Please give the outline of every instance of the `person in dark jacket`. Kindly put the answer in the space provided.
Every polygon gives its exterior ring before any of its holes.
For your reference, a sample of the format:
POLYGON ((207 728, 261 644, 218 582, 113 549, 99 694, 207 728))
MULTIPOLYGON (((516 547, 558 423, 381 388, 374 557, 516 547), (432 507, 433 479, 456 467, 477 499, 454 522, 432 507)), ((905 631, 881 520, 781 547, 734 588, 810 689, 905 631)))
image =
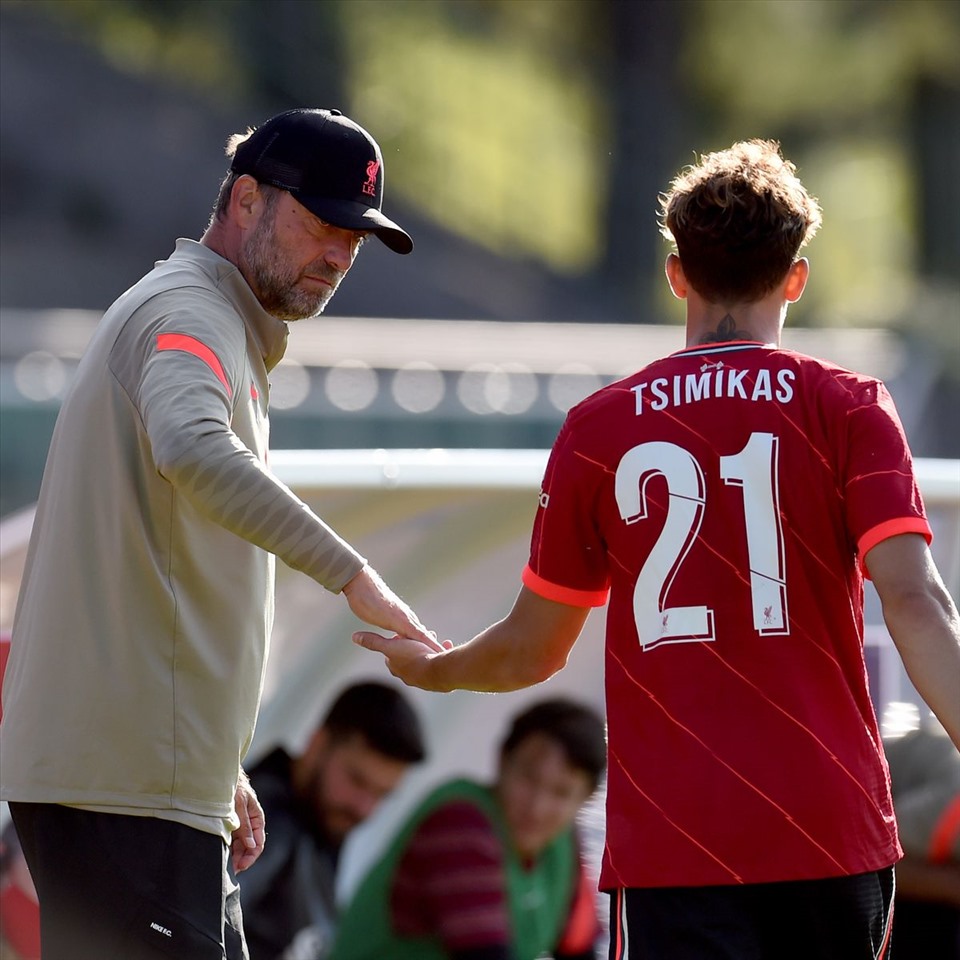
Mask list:
POLYGON ((240 877, 245 933, 252 960, 324 960, 338 919, 335 892, 336 871, 342 846, 348 834, 374 812, 382 800, 398 785, 410 765, 422 761, 426 753, 420 722, 408 701, 397 688, 382 683, 364 682, 349 686, 340 693, 313 734, 304 752, 294 757, 278 746, 248 773, 263 808, 270 840, 260 858, 240 877))

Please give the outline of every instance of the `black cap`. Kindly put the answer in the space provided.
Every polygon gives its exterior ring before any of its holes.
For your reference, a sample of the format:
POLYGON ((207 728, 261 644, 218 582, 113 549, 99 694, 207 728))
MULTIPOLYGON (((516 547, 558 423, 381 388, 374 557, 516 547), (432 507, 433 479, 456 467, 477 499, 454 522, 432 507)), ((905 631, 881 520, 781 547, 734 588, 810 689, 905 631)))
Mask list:
POLYGON ((413 241, 405 231, 381 213, 384 173, 380 147, 368 132, 335 109, 293 109, 277 115, 265 122, 237 147, 231 166, 233 173, 251 175, 260 182, 287 190, 301 204, 322 220, 344 229, 372 231, 390 250, 407 255, 413 248, 413 241))

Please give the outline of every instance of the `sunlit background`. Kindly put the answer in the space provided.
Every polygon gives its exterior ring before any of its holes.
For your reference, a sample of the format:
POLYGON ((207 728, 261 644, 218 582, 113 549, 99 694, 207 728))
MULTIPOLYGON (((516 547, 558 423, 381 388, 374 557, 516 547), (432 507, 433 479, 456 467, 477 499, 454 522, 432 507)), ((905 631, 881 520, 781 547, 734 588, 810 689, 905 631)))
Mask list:
POLYGON ((410 321, 377 327, 365 341, 342 325, 332 359, 329 321, 299 326, 275 386, 275 439, 285 446, 548 446, 568 405, 651 356, 680 346, 681 308, 669 295, 660 268, 667 249, 656 229, 657 196, 677 169, 702 153, 754 135, 778 139, 825 208, 824 227, 810 248, 813 279, 789 322, 834 338, 805 340, 804 347, 854 367, 881 342, 889 362, 869 371, 889 378, 918 455, 957 456, 960 441, 946 414, 960 400, 960 4, 946 0, 257 0, 0 0, 0 318, 1 514, 33 500, 56 406, 96 318, 115 296, 171 250, 175 236, 200 237, 226 163, 221 149, 229 135, 292 105, 338 106, 371 130, 383 146, 387 210, 415 235, 416 252, 401 259, 370 243, 329 309, 332 316, 410 321), (611 327, 599 363, 583 354, 594 338, 579 325, 611 327), (536 324, 523 341, 503 324, 536 324), (384 359, 384 336, 402 361, 384 359), (651 325, 667 325, 667 337, 647 334, 651 325))
MULTIPOLYGON (((653 226, 656 193, 680 164, 740 137, 779 138, 828 212, 817 249, 819 279, 796 319, 816 325, 900 323, 928 282, 957 280, 957 178, 960 15, 951 0, 319 0, 4 0, 4 112, 33 114, 20 136, 5 124, 4 213, 37 204, 38 166, 60 170, 43 203, 79 231, 116 236, 144 232, 123 219, 128 178, 110 169, 136 158, 135 184, 146 190, 160 166, 176 165, 163 182, 197 181, 218 168, 216 152, 229 130, 228 118, 251 124, 290 104, 339 105, 375 132, 387 158, 390 203, 505 260, 524 262, 550 274, 598 285, 597 315, 625 322, 654 307, 660 249, 653 226), (38 163, 36 133, 42 130, 51 157, 38 163), (139 126, 151 132, 122 145, 139 126), (144 114, 144 87, 152 101, 144 114)), ((207 210, 165 195, 143 205, 144 213, 161 203, 198 229, 207 210)), ((22 288, 5 277, 4 305, 27 306, 22 288)), ((78 301, 43 305, 101 307, 81 288, 78 301)), ((477 316, 497 313, 476 290, 477 316)), ((209 194, 213 185, 199 182, 183 198, 209 194)))
MULTIPOLYGON (((441 631, 470 633, 504 612, 523 560, 536 477, 523 452, 548 449, 568 407, 599 386, 682 346, 682 310, 661 279, 666 246, 656 231, 657 196, 679 167, 741 138, 777 138, 824 209, 824 226, 810 248, 812 282, 790 315, 784 343, 887 380, 919 458, 960 458, 960 2, 937 0, 0 0, 0 516, 6 517, 0 629, 8 629, 29 521, 58 404, 101 312, 182 237, 200 238, 226 167, 223 146, 230 135, 294 105, 337 107, 369 129, 383 146, 387 212, 415 236, 415 252, 400 258, 369 242, 324 317, 295 325, 286 358, 271 379, 273 449, 424 450, 431 477, 447 455, 461 465, 457 489, 403 492, 404 461, 382 451, 360 461, 363 484, 329 492, 330 459, 295 477, 378 561, 389 581, 425 607, 441 631), (523 484, 503 495, 475 490, 473 474, 504 479, 517 461, 524 465, 523 484), (493 467, 476 448, 514 449, 493 467), (463 462, 439 449, 472 448, 463 462)), ((335 599, 322 600, 303 577, 283 572, 272 681, 294 663, 303 689, 265 702, 261 737, 299 737, 342 677, 372 666, 343 640, 349 620, 335 599)), ((417 698, 432 728, 448 732, 439 757, 469 738, 472 758, 489 766, 498 726, 526 694, 502 698, 417 698)), ((960 568, 960 464, 936 467, 935 549, 955 595, 960 568)), ((895 659, 874 598, 868 598, 868 653, 877 704, 918 703, 895 659)), ((594 616, 576 668, 556 680, 601 705, 600 624, 594 616)))

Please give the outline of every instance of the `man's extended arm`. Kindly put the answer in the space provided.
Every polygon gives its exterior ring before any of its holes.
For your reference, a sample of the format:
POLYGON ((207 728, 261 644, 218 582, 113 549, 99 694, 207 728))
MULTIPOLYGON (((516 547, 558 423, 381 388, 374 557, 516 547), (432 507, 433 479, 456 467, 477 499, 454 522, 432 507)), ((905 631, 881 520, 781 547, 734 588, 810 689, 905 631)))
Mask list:
POLYGON ((960 750, 960 615, 942 580, 923 537, 915 534, 904 534, 881 541, 866 554, 865 563, 881 600, 885 622, 913 684, 947 731, 954 743, 960 750))
POLYGON ((334 593, 343 591, 352 612, 369 624, 434 644, 433 638, 406 603, 400 600, 358 553, 259 461, 231 429, 229 401, 222 384, 191 354, 167 350, 147 365, 138 386, 140 408, 158 472, 205 517, 276 556, 294 569, 303 572, 334 593))
POLYGON ((409 685, 440 692, 463 689, 485 692, 506 692, 534 685, 547 679, 563 667, 573 646, 581 631, 590 608, 575 607, 547 600, 523 586, 514 605, 507 616, 462 645, 435 653, 419 642, 398 637, 388 638, 369 632, 354 633, 354 641, 366 648, 382 653, 392 674, 409 685))

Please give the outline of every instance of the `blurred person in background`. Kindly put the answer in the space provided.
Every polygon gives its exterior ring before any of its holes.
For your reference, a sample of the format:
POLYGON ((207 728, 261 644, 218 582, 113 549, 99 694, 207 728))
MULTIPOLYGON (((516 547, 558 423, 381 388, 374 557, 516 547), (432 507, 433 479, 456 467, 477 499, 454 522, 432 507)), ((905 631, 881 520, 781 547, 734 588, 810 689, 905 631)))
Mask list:
POLYGON ((495 783, 489 785, 458 778, 438 786, 421 801, 358 888, 344 911, 330 960, 535 960, 548 954, 559 960, 592 960, 599 931, 593 884, 585 872, 574 827, 576 815, 597 787, 605 767, 604 721, 591 709, 563 699, 538 702, 515 717, 501 747, 495 783))
POLYGON ((0 777, 39 896, 44 960, 179 957, 239 960, 246 955, 234 872, 248 867, 263 849, 264 816, 240 766, 255 726, 273 615, 275 556, 345 599, 360 620, 432 643, 418 619, 355 550, 267 469, 269 375, 285 352, 289 323, 321 313, 370 235, 400 254, 412 250, 411 238, 381 211, 384 170, 379 146, 365 130, 335 110, 293 109, 228 143, 231 162, 202 240, 180 239, 173 253, 118 299, 100 322, 60 410, 48 455, 14 622, 0 730, 0 777))
MULTIPOLYGON (((15 827, 4 805, 0 805, 0 903, 0 960, 40 960, 40 934, 39 907, 35 888, 27 866, 15 827)), ((0 635, 0 682, 1 686, 8 660, 10 635, 3 631, 0 635)), ((2 696, 0 698, 0 723, 3 715, 2 696)))
POLYGON ((342 845, 351 831, 373 814, 379 805, 398 785, 411 764, 422 762, 426 753, 420 722, 404 695, 394 687, 368 681, 349 686, 339 694, 301 754, 292 757, 280 746, 249 770, 249 778, 263 808, 269 828, 269 841, 257 861, 243 873, 240 883, 245 933, 252 960, 323 960, 329 949, 336 923, 336 872, 342 845))
POLYGON ((563 667, 591 608, 607 604, 605 677, 609 739, 606 838, 600 886, 611 893, 610 957, 650 960, 808 960, 874 960, 888 955, 895 865, 901 854, 879 728, 869 694, 863 648, 863 577, 873 578, 887 627, 914 685, 960 747, 960 619, 928 549, 931 536, 904 431, 889 393, 880 381, 779 347, 788 307, 802 296, 810 266, 798 253, 819 227, 822 213, 774 142, 753 139, 705 156, 676 177, 662 199, 662 233, 677 246, 665 261, 669 286, 686 305, 686 347, 601 390, 571 409, 547 463, 521 595, 508 615, 465 644, 439 652, 419 642, 358 631, 355 641, 384 654, 394 675, 429 690, 512 690, 542 681, 563 667))
POLYGON ((39 909, 36 893, 13 823, 9 819, 0 833, 0 960, 41 960, 39 909))
POLYGON ((960 960, 960 754, 936 719, 928 717, 919 727, 900 737, 885 740, 885 749, 890 768, 894 803, 904 857, 897 865, 893 941, 894 960, 960 960))

